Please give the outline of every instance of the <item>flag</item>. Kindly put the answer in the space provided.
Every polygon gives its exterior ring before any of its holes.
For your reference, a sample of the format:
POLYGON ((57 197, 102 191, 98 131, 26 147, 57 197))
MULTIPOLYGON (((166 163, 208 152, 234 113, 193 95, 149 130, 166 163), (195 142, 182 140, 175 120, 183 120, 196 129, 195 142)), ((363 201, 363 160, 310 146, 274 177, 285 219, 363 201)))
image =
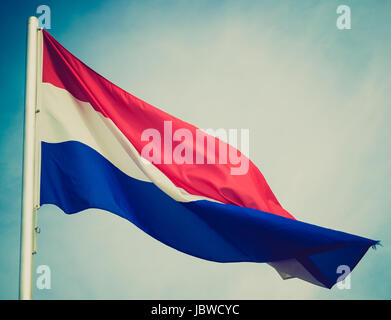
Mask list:
POLYGON ((217 262, 248 262, 269 263, 284 279, 296 277, 320 286, 330 288, 342 278, 337 268, 344 265, 351 271, 371 246, 377 245, 377 241, 317 226, 297 220, 282 207, 271 190, 262 174, 246 155, 227 143, 143 101, 115 85, 94 71, 70 53, 46 31, 42 30, 39 37, 40 67, 37 95, 38 112, 36 121, 39 155, 39 193, 40 205, 54 204, 69 215, 91 208, 103 209, 126 219, 157 240, 184 253, 200 258, 217 262), (227 160, 227 155, 234 155, 240 162, 227 160), (239 172, 244 163, 244 170, 239 172))

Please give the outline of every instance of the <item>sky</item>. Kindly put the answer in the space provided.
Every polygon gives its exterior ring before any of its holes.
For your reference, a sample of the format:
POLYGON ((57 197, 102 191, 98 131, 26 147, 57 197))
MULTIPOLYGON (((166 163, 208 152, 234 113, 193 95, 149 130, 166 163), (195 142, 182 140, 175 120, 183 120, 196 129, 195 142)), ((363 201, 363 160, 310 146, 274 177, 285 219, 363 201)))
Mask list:
POLYGON ((391 235, 389 231, 391 224, 391 143, 391 105, 390 22, 391 2, 378 0, 302 1, 162 1, 6 1, 0 3, 3 45, 1 52, 0 181, 0 299, 16 299, 18 295, 19 252, 20 240, 26 23, 28 16, 35 15, 38 5, 48 5, 51 10, 51 34, 70 51, 96 71, 129 92, 175 116, 202 128, 248 128, 250 132, 250 157, 262 172, 282 206, 300 220, 382 241, 383 246, 369 251, 352 273, 350 289, 324 289, 296 279, 282 280, 268 264, 244 263, 221 264, 191 257, 166 246, 147 235, 127 221, 107 212, 91 210, 68 216, 55 206, 43 206, 39 211, 40 232, 34 270, 40 265, 48 265, 51 271, 51 290, 34 289, 35 299, 389 299, 391 295, 391 235), (352 23, 350 31, 336 29, 337 7, 343 3, 351 8, 352 23))

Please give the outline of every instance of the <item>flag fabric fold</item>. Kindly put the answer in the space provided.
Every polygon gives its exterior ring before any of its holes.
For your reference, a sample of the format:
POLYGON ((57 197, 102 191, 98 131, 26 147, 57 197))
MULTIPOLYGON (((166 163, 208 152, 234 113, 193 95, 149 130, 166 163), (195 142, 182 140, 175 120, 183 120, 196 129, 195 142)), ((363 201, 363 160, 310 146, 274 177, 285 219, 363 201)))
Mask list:
MULTIPOLYGON (((163 161, 152 163, 143 157, 142 149, 149 142, 142 138, 144 131, 150 129, 164 137, 167 131, 174 132, 184 129, 193 134, 188 147, 195 149, 199 142, 195 137, 197 128, 162 111, 128 93, 96 73, 69 52, 44 29, 40 34, 40 53, 41 77, 38 86, 38 100, 37 133, 39 144, 40 173, 39 196, 41 205, 54 204, 70 215, 90 208, 103 209, 126 219, 151 236, 165 244, 189 255, 217 262, 268 262, 285 279, 296 277, 320 286, 331 288, 342 276, 337 270, 342 264, 352 270, 371 246, 376 245, 377 241, 329 229, 298 221, 280 205, 260 171, 249 159, 248 173, 240 175, 232 174, 232 164, 217 161, 221 155, 216 151, 213 155, 216 163, 209 163, 206 155, 201 155, 201 163, 167 163, 167 156, 162 145, 156 148, 163 161)), ((239 151, 217 138, 208 136, 228 151, 246 157, 239 151)), ((171 150, 182 142, 173 140, 171 150)))

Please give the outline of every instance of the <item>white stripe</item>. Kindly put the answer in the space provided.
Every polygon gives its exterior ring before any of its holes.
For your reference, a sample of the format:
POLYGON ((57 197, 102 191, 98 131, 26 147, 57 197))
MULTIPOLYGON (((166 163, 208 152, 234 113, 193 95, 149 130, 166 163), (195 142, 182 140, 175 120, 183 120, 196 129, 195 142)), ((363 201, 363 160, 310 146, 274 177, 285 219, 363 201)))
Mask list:
POLYGON ((284 280, 294 278, 298 278, 316 285, 323 287, 326 286, 320 282, 295 258, 290 259, 271 262, 267 263, 274 268, 284 280))
POLYGON ((185 202, 200 200, 218 201, 204 197, 193 195, 181 188, 176 187, 161 171, 141 157, 135 148, 110 119, 106 118, 100 113, 95 111, 89 103, 80 101, 74 97, 67 91, 47 83, 40 83, 39 86, 38 104, 40 111, 37 118, 37 133, 39 141, 51 143, 56 143, 68 141, 78 141, 89 146, 98 152, 120 170, 129 176, 139 180, 152 182, 172 198, 178 201, 185 202))

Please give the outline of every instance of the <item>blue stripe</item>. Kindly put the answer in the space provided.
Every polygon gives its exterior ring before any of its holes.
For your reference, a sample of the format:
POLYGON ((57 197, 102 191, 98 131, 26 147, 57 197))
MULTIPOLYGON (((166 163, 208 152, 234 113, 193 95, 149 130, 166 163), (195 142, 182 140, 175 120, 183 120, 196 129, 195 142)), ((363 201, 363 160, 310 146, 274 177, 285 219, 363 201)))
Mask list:
POLYGON ((75 140, 61 143, 53 144, 42 142, 41 188, 40 200, 41 204, 54 204, 69 215, 89 208, 103 209, 125 218, 156 239, 182 252, 204 259, 220 262, 269 262, 293 258, 300 259, 313 276, 327 287, 331 287, 340 275, 335 272, 340 264, 348 265, 352 270, 371 245, 376 245, 376 241, 345 233, 324 228, 257 210, 203 200, 186 203, 177 202, 163 192, 152 183, 138 180, 126 175, 93 149, 75 140))

